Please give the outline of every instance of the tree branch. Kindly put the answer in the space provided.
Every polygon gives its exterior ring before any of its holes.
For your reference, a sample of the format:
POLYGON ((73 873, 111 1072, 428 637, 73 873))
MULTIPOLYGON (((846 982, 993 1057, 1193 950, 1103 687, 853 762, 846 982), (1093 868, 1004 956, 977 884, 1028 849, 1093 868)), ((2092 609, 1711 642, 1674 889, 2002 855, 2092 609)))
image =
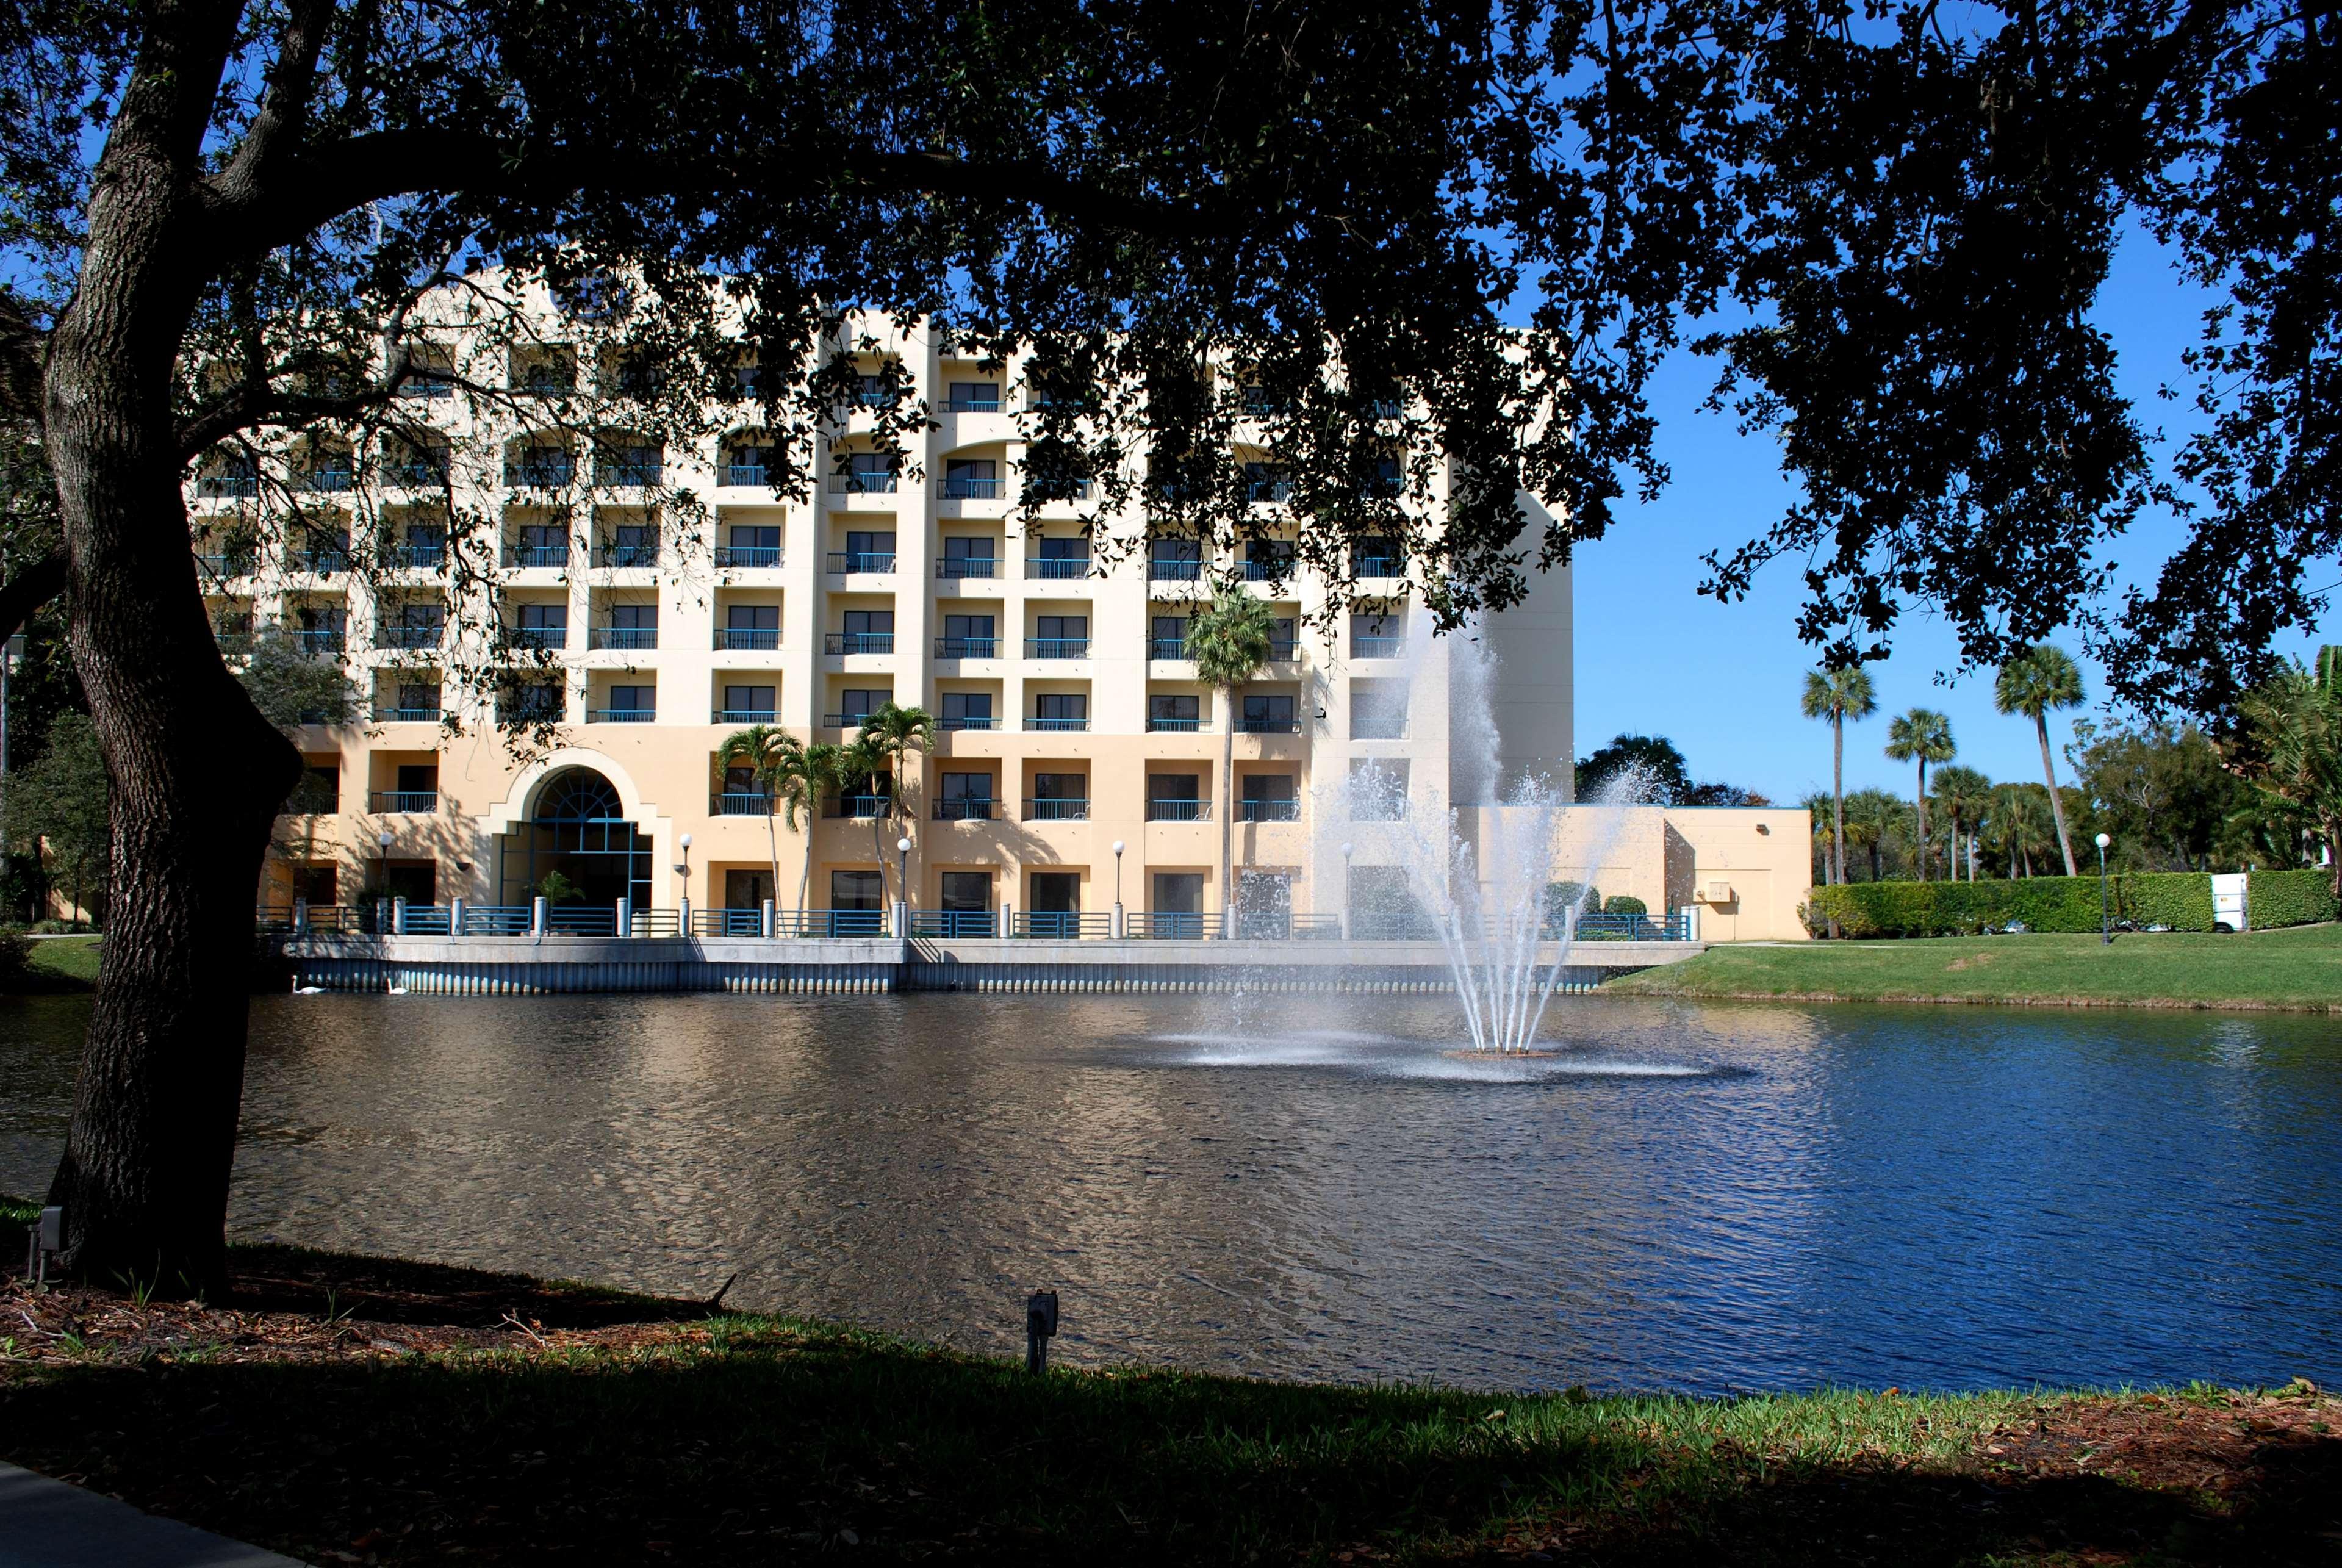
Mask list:
POLYGON ((61 548, 31 564, 0 588, 0 639, 15 634, 39 608, 65 588, 68 579, 68 563, 61 548))
POLYGON ((307 117, 316 75, 316 66, 334 8, 334 0, 299 0, 293 5, 279 39, 275 71, 264 102, 233 158, 209 183, 215 191, 230 196, 255 189, 265 179, 280 141, 297 135, 307 117))
POLYGON ((0 421, 38 428, 42 416, 45 335, 33 324, 12 292, 0 286, 0 421))

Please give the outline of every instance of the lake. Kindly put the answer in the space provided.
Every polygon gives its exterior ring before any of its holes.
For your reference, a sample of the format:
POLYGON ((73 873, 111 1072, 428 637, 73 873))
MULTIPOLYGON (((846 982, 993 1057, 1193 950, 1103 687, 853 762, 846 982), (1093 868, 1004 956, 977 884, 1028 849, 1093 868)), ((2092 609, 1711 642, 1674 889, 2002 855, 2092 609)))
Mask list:
MULTIPOLYGON (((1052 996, 440 998, 329 995, 256 998, 232 1233, 703 1295, 737 1271, 730 1302, 831 1317, 994 1352, 1021 1352, 1023 1292, 1062 1292, 1061 1362, 1149 1361, 1259 1376, 1725 1392, 1846 1383, 1919 1387, 2342 1378, 2342 1027, 2311 1016, 1696 1003, 1596 996, 1556 998, 1543 1028, 1552 1056, 1495 1062, 1456 1057, 1454 1003, 1439 997, 1052 996)), ((0 998, 0 1191, 42 1191, 64 1137, 85 998, 0 998)))

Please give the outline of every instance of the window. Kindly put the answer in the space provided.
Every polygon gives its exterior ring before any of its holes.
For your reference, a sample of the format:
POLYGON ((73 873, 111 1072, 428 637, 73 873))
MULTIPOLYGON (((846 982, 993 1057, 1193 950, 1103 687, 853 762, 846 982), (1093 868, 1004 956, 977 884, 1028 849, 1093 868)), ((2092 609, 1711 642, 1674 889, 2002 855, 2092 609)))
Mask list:
POLYGON ((936 816, 938 819, 954 820, 989 819, 993 817, 994 790, 993 778, 987 773, 945 773, 940 776, 936 816))
POLYGON ((770 685, 727 685, 724 687, 723 721, 769 721, 775 714, 776 688, 770 685))
POLYGON ((1084 536, 1044 538, 1039 541, 1039 558, 1049 560, 1079 561, 1086 563, 1090 554, 1089 540, 1084 536))
POLYGON ((943 911, 954 913, 986 913, 992 909, 992 874, 986 871, 946 871, 940 875, 940 901, 943 911))
POLYGON ((1043 615, 1036 618, 1036 636, 1044 639, 1087 641, 1087 618, 1083 616, 1043 615))
POLYGON ((1199 696, 1189 694, 1151 695, 1148 699, 1148 729, 1156 731, 1194 731, 1203 728, 1199 696))
POLYGON ((1397 614, 1387 612, 1358 612, 1352 616, 1352 657, 1356 658, 1397 658, 1403 650, 1402 622, 1397 614))
POLYGON ((831 907, 837 910, 877 911, 883 908, 882 873, 876 871, 842 871, 831 873, 831 907))
POLYGON ((1402 485, 1401 465, 1397 457, 1385 457, 1376 460, 1373 465, 1366 487, 1369 495, 1388 498, 1399 495, 1402 485))
POLYGON ((632 685, 612 686, 608 690, 608 704, 603 717, 614 721, 649 721, 656 712, 656 686, 632 685))
POLYGON ((1002 493, 995 459, 946 459, 942 494, 945 498, 997 498, 1002 493))
POLYGON ((866 373, 859 376, 856 396, 859 406, 876 407, 891 406, 896 400, 896 392, 893 377, 884 373, 875 374, 866 373))
POLYGON ((1352 548, 1354 575, 1364 578, 1388 578, 1401 575, 1404 558, 1401 540, 1395 537, 1378 536, 1359 538, 1352 548))
POLYGON ((501 705, 504 717, 517 722, 545 722, 560 720, 565 713, 565 701, 562 686, 548 682, 524 682, 508 689, 501 705))
POLYGON ((1039 730, 1082 730, 1087 729, 1086 693, 1041 693, 1035 696, 1035 715, 1033 728, 1039 730))
POLYGON ((285 804, 285 810, 286 814, 330 814, 338 811, 340 769, 337 763, 311 763, 305 767, 303 776, 285 804))
MULTIPOLYGON (((1087 780, 1086 773, 1036 773, 1034 777, 1034 804, 1038 805, 1072 805, 1086 806, 1087 801, 1087 780)), ((1039 814, 1046 817, 1053 813, 1045 811, 1039 814)))
POLYGON ((1351 732, 1354 739, 1404 739, 1407 731, 1406 689, 1393 686, 1360 686, 1353 688, 1351 732))
POLYGON ((1270 659, 1279 661, 1294 659, 1297 654, 1297 617, 1279 617, 1273 621, 1270 652, 1270 659))
POLYGON ((987 536, 954 536, 944 539, 946 558, 953 560, 981 560, 988 563, 996 558, 995 541, 987 536))
POLYGON ((766 486, 777 477, 776 463, 776 447, 758 444, 737 444, 729 447, 724 482, 736 486, 766 486))
POLYGON ((996 656, 996 618, 990 615, 948 614, 944 617, 944 633, 937 648, 938 658, 989 658, 996 656))
POLYGON ((1256 540, 1247 543, 1245 574, 1248 580, 1280 580, 1292 575, 1296 566, 1295 546, 1286 541, 1256 540))
POLYGON ((943 692, 940 697, 942 728, 946 730, 988 730, 994 728, 995 718, 992 694, 987 692, 943 692))
POLYGON ((1242 699, 1239 733, 1291 733, 1294 728, 1294 698, 1289 695, 1246 695, 1242 699))
POLYGON ((847 610, 843 613, 844 628, 850 635, 891 635, 894 629, 894 612, 890 610, 847 610))
POLYGON ((736 605, 727 607, 727 628, 736 630, 777 630, 779 608, 776 605, 736 605))
POLYGON ((1188 618, 1182 616, 1156 616, 1151 618, 1149 657, 1156 658, 1178 658, 1186 657, 1186 641, 1189 622, 1188 618))
POLYGON ((1196 821, 1205 819, 1208 814, 1206 804, 1201 795, 1201 777, 1196 774, 1151 774, 1147 776, 1147 820, 1196 821))
POLYGON ((565 631, 568 608, 566 603, 525 603, 519 606, 519 626, 526 631, 565 631))
POLYGON ((575 353, 568 348, 539 348, 515 351, 507 377, 515 390, 529 395, 550 396, 569 393, 575 388, 576 368, 575 353))
POLYGON ((1248 462, 1244 465, 1246 494, 1247 500, 1258 502, 1283 502, 1288 498, 1291 489, 1289 470, 1286 465, 1262 462, 1248 462))
POLYGON ((850 455, 847 471, 840 477, 836 487, 849 492, 876 493, 892 493, 897 488, 899 459, 888 453, 856 453, 850 455))
POLYGON ((436 719, 441 711, 441 688, 436 682, 427 683, 401 683, 396 689, 396 710, 401 717, 436 719))
POLYGON ((846 689, 841 692, 841 713, 849 725, 858 725, 867 719, 871 712, 886 705, 892 698, 891 689, 846 689))
POLYGON ((618 604, 611 607, 612 627, 626 629, 656 630, 658 624, 658 608, 655 603, 647 604, 618 604))
POLYGON ((1249 821, 1291 821, 1298 819, 1293 776, 1281 774, 1249 774, 1242 779, 1239 819, 1249 821))
POLYGON ((602 484, 615 486, 655 486, 661 483, 663 471, 662 450, 658 445, 627 440, 597 452, 596 466, 597 481, 602 484))
POLYGON ((832 555, 830 570, 839 572, 892 572, 896 567, 896 533, 891 530, 851 530, 846 534, 846 550, 832 555))
POLYGON ((996 381, 956 381, 949 384, 946 410, 956 413, 977 412, 998 412, 1001 407, 1000 387, 996 381))
POLYGON ((638 524, 622 524, 614 527, 608 564, 616 567, 644 567, 656 565, 659 548, 658 530, 655 525, 638 524))
POLYGON ((1199 541, 1191 538, 1156 538, 1150 544, 1149 577, 1157 580, 1196 580, 1201 574, 1201 548, 1199 541))

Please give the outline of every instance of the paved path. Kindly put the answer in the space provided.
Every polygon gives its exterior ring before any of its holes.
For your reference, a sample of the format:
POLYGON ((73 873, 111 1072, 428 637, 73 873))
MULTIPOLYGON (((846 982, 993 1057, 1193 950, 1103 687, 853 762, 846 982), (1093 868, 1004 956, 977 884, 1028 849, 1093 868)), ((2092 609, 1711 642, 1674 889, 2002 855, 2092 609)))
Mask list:
POLYGON ((11 1465, 0 1464, 0 1568, 304 1568, 296 1560, 141 1512, 123 1503, 11 1465))

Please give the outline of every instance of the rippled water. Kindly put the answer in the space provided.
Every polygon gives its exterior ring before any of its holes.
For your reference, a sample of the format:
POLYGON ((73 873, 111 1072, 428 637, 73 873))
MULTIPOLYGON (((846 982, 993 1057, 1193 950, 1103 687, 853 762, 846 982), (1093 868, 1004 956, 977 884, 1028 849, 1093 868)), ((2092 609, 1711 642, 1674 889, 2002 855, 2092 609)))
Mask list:
MULTIPOLYGON (((238 1234, 701 1292, 739 1270, 733 1298, 1007 1352, 1030 1286, 1065 1293, 1064 1360, 1149 1359, 1265 1375, 1726 1390, 1848 1382, 1912 1386, 2342 1377, 2342 1029, 2310 1017, 1685 1004, 1587 996, 1557 1000, 1544 1030, 1554 1056, 1497 1063, 1456 1059, 1452 1005, 1428 999, 587 997, 534 1000, 325 996, 258 1000, 232 1224, 238 1234)), ((61 1141, 84 1003, 78 998, 0 1000, 0 1190, 38 1191, 61 1141)))

